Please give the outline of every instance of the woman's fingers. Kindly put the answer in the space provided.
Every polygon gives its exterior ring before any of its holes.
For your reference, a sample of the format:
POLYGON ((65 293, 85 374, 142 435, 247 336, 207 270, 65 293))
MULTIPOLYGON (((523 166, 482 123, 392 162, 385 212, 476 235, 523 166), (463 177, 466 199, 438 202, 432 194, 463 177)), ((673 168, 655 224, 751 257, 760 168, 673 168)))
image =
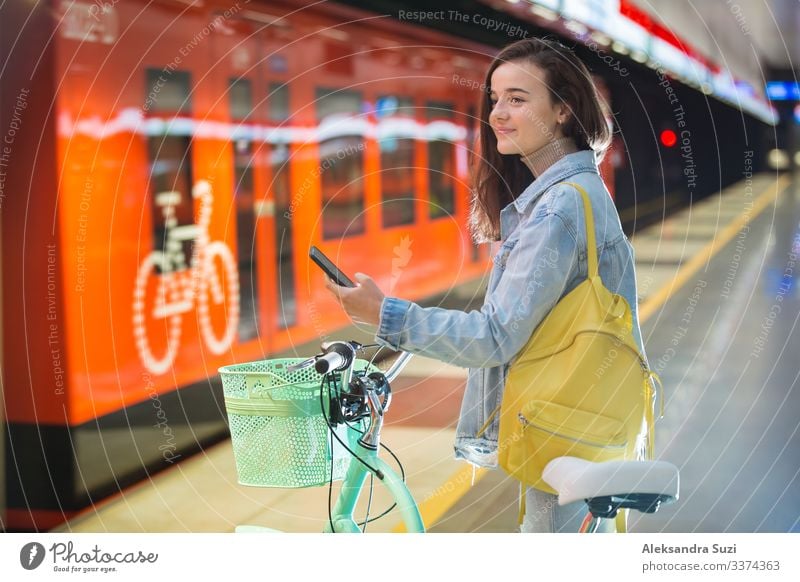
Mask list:
POLYGON ((357 287, 353 288, 341 287, 326 277, 325 286, 334 296, 353 321, 363 323, 379 324, 380 309, 384 296, 372 278, 362 273, 355 273, 357 287))
POLYGON ((339 294, 337 290, 341 288, 336 284, 329 278, 325 275, 324 280, 325 287, 338 298, 339 294))

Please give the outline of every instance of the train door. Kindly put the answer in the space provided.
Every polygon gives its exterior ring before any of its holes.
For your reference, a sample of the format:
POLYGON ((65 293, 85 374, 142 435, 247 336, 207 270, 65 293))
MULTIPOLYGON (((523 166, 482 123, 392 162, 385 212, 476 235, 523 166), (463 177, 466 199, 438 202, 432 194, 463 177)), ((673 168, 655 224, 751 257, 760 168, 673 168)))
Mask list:
MULTIPOLYGON (((208 74, 212 76, 217 97, 214 109, 227 144, 219 164, 230 168, 229 172, 223 173, 231 183, 224 186, 232 191, 230 211, 235 227, 236 260, 239 284, 239 317, 237 333, 240 348, 257 339, 265 352, 271 351, 270 334, 261 333, 268 324, 269 311, 264 283, 269 265, 265 260, 264 233, 271 226, 262 219, 265 202, 265 181, 264 168, 261 162, 263 145, 261 131, 263 116, 260 95, 263 91, 259 60, 261 49, 256 26, 246 20, 224 17, 214 29, 211 68, 208 74)), ((240 357, 249 357, 240 349, 240 357)))
MULTIPOLYGON (((274 274, 271 279, 274 283, 269 291, 275 328, 284 331, 297 323, 298 300, 297 296, 295 267, 296 257, 291 214, 290 168, 291 150, 288 140, 277 138, 269 144, 268 158, 269 184, 267 191, 269 198, 266 207, 266 214, 273 216, 272 231, 268 237, 274 274)), ((285 123, 289 114, 289 84, 274 82, 268 86, 270 119, 273 122, 285 123)))
POLYGON ((290 122, 290 56, 284 46, 289 43, 283 37, 289 24, 284 21, 272 22, 242 18, 226 20, 226 26, 215 29, 214 65, 225 96, 232 168, 234 203, 241 306, 238 338, 243 347, 242 357, 277 352, 287 345, 287 330, 297 324, 298 303, 296 290, 294 233, 291 212, 290 170, 293 132, 290 122))
POLYGON ((261 100, 263 104, 265 123, 265 142, 263 152, 265 171, 264 201, 258 213, 264 225, 262 232, 268 277, 264 279, 266 303, 268 307, 269 335, 274 337, 279 350, 291 344, 289 330, 299 324, 298 315, 299 300, 297 282, 298 251, 296 243, 297 236, 292 206, 291 171, 297 131, 291 105, 297 98, 292 93, 298 85, 288 81, 297 77, 296 55, 297 47, 291 44, 295 39, 291 23, 282 20, 260 29, 262 71, 261 100))
POLYGON ((277 348, 275 332, 293 325, 296 319, 291 221, 287 219, 289 207, 288 171, 289 167, 290 132, 285 124, 289 116, 288 85, 280 77, 287 72, 287 60, 266 47, 269 25, 244 19, 228 20, 226 28, 219 28, 215 37, 215 67, 219 69, 217 77, 224 86, 231 157, 234 200, 232 211, 235 215, 241 309, 239 327, 239 342, 245 344, 258 340, 259 351, 272 354, 277 348))

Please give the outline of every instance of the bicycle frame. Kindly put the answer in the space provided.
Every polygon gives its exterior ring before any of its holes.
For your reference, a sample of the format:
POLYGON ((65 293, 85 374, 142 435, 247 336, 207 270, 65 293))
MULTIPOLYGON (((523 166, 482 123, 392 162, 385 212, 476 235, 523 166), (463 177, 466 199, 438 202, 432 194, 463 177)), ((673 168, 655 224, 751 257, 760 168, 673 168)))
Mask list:
MULTIPOLYGON (((364 463, 352 458, 330 519, 324 529, 324 533, 357 533, 361 531, 353 515, 358 500, 368 474, 371 474, 387 488, 395 501, 400 512, 408 533, 424 533, 425 529, 418 507, 404 481, 386 462, 379 458, 380 437, 383 421, 383 411, 374 393, 369 393, 368 397, 371 419, 370 428, 358 441, 355 453, 364 463)), ((384 375, 389 384, 396 377, 411 357, 411 353, 403 353, 384 375)), ((343 378, 350 380, 354 358, 351 358, 349 367, 344 371, 343 378)))
MULTIPOLYGON (((391 384, 413 354, 403 352, 387 372, 382 373, 369 365, 355 374, 356 353, 365 347, 355 342, 334 341, 323 344, 323 353, 305 360, 292 359, 288 366, 283 360, 276 363, 292 374, 313 365, 322 382, 319 393, 319 402, 331 448, 314 445, 324 462, 327 455, 333 456, 333 437, 352 455, 334 506, 328 508, 329 516, 323 529, 324 533, 358 533, 367 520, 359 524, 353 515, 367 476, 378 479, 387 489, 399 510, 406 532, 425 533, 425 527, 419 510, 402 476, 379 457, 380 437, 385 413, 391 403, 391 384), (363 432, 350 423, 360 422, 367 414, 371 417, 367 429, 363 432), (336 428, 343 424, 346 429, 346 435, 336 428)), ((664 461, 612 461, 597 463, 573 457, 564 456, 550 460, 543 472, 543 479, 558 492, 560 505, 583 499, 588 505, 589 512, 580 527, 579 533, 595 533, 604 519, 616 519, 621 531, 626 531, 627 512, 633 509, 652 514, 663 504, 672 503, 678 499, 678 468, 664 461)), ((282 382, 277 387, 308 383, 304 374, 293 376, 296 380, 284 380, 272 372, 240 370, 219 369, 223 375, 256 374, 273 376, 282 382)), ((329 480, 324 474, 315 476, 312 482, 297 484, 292 481, 260 485, 297 487, 326 485, 329 480)), ((268 528, 248 525, 236 527, 236 532, 249 533, 276 531, 268 528)), ((334 468, 330 465, 330 487, 333 483, 334 468)), ((243 484, 259 485, 245 480, 243 484)), ((290 465, 298 461, 292 457, 290 465)))
POLYGON ((355 507, 368 474, 372 473, 389 491, 397 504, 407 531, 413 533, 424 533, 425 529, 419 510, 411 494, 406 485, 397 473, 385 462, 379 458, 377 450, 373 450, 364 446, 359 443, 356 453, 369 465, 378 471, 374 473, 357 460, 352 460, 345 477, 330 521, 325 526, 324 533, 359 533, 361 530, 353 516, 355 507))

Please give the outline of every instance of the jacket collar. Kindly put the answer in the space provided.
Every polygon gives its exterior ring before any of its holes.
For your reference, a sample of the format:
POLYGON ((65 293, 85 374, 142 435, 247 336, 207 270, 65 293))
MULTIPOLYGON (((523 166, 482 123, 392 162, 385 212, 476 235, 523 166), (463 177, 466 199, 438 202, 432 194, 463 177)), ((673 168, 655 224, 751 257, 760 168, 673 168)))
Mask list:
POLYGON ((519 214, 524 213, 527 207, 541 196, 550 187, 576 174, 584 172, 593 172, 599 174, 594 150, 580 150, 580 151, 566 155, 549 167, 537 178, 512 202, 519 214))

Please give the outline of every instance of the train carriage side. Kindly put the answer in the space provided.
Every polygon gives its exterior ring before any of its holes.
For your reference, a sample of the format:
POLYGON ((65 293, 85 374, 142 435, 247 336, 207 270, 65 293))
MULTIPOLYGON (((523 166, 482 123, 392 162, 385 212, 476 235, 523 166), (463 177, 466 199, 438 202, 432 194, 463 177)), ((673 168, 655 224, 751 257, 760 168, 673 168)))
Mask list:
MULTIPOLYGON (((321 286, 322 276, 307 260, 307 247, 316 243, 348 272, 369 271, 386 291, 415 299, 446 290, 485 272, 487 252, 474 249, 465 227, 468 210, 467 164, 477 91, 468 91, 451 81, 454 66, 477 87, 487 54, 454 39, 401 23, 350 22, 358 12, 333 6, 287 15, 293 5, 252 5, 239 12, 221 3, 196 7, 175 1, 117 3, 98 14, 86 3, 62 4, 49 22, 57 34, 50 48, 55 142, 54 252, 54 321, 48 321, 47 297, 28 288, 25 317, 5 317, 23 337, 28 329, 42 335, 44 348, 50 328, 59 351, 59 375, 50 363, 31 377, 23 344, 4 344, 7 377, 29 379, 6 389, 10 453, 8 526, 12 529, 45 529, 155 470, 167 467, 225 435, 224 409, 214 376, 219 365, 268 356, 316 339, 348 323, 321 286), (30 398, 12 396, 29 390, 30 398)), ((48 238, 52 222, 35 218, 28 238, 48 238)), ((27 224, 24 205, 10 205, 21 224, 27 224)), ((27 261, 6 261, 21 278, 27 261)), ((27 279, 47 284, 45 272, 27 279)))

